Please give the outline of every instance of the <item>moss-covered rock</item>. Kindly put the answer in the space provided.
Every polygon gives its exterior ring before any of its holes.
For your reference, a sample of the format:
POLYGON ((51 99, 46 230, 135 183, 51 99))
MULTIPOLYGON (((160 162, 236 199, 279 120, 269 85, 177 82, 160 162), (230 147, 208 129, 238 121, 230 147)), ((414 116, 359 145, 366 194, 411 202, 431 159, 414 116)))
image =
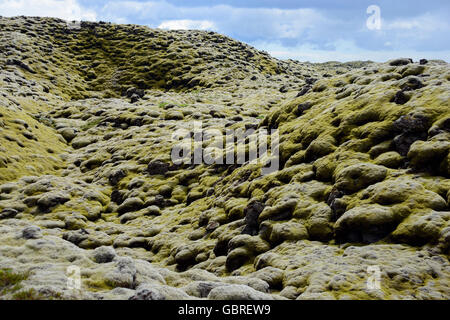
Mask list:
POLYGON ((361 164, 356 164, 345 167, 335 173, 336 179, 335 186, 339 189, 350 193, 358 191, 368 186, 381 181, 385 179, 388 171, 385 167, 368 163, 359 163, 361 164))
POLYGON ((400 221, 404 218, 402 210, 396 210, 395 208, 385 207, 378 205, 365 205, 351 209, 343 214, 336 222, 335 227, 336 237, 340 240, 368 243, 374 242, 383 238, 393 231, 400 221))
POLYGON ((418 210, 416 213, 412 214, 399 225, 392 235, 397 241, 404 242, 413 245, 422 245, 428 243, 434 243, 438 241, 445 227, 448 227, 448 222, 450 218, 450 212, 427 210, 422 211, 418 210))

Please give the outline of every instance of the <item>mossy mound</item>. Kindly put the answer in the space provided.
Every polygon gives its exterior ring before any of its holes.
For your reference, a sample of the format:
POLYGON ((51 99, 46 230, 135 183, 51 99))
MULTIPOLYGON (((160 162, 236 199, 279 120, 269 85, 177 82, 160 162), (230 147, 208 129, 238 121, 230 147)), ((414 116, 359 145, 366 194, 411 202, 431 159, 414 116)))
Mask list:
POLYGON ((164 31, 136 25, 119 25, 108 23, 82 22, 74 28, 64 20, 26 17, 0 18, 0 27, 3 41, 0 47, 5 57, 0 63, 3 69, 18 67, 45 86, 46 91, 53 91, 67 98, 76 99, 95 96, 106 97, 117 97, 125 95, 130 87, 142 89, 157 89, 192 90, 203 88, 235 86, 235 82, 246 78, 261 79, 274 75, 287 74, 302 77, 300 64, 290 64, 274 59, 267 54, 235 40, 213 32, 192 31, 164 31))

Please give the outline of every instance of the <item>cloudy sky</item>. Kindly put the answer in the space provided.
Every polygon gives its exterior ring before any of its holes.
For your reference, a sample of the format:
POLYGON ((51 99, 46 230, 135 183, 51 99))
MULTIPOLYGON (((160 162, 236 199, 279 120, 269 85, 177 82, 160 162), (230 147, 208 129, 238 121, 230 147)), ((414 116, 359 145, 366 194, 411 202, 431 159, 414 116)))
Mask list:
POLYGON ((334 60, 342 61, 359 60, 385 61, 391 58, 402 56, 417 59, 421 58, 450 60, 450 1, 446 0, 338 0, 236 0, 232 1, 222 0, 163 0, 106 1, 78 0, 0 0, 0 16, 26 15, 58 17, 71 20, 106 21, 120 23, 141 24, 156 28, 175 29, 195 29, 212 30, 246 42, 279 58, 289 58, 305 61, 319 62, 334 60))

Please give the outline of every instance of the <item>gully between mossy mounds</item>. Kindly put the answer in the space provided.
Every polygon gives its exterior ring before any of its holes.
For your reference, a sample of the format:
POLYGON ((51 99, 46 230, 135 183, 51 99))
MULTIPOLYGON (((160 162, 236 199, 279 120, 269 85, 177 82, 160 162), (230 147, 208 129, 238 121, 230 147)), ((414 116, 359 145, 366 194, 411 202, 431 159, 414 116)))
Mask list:
MULTIPOLYGON (((0 19, 0 299, 439 299, 450 299, 450 207, 450 67, 445 61, 394 59, 384 63, 362 62, 317 64, 278 60, 247 45, 216 33, 197 31, 162 31, 140 26, 82 22, 78 28, 71 28, 61 19, 18 17, 0 19), (178 129, 193 135, 192 123, 200 121, 204 130, 253 130, 244 140, 246 154, 255 148, 253 136, 274 130, 279 136, 279 169, 269 174, 261 174, 265 161, 234 163, 172 163, 171 152, 178 142, 171 138, 178 129)), ((202 148, 220 149, 217 139, 202 137, 202 148)), ((229 151, 238 153, 234 145, 228 146, 229 151)))

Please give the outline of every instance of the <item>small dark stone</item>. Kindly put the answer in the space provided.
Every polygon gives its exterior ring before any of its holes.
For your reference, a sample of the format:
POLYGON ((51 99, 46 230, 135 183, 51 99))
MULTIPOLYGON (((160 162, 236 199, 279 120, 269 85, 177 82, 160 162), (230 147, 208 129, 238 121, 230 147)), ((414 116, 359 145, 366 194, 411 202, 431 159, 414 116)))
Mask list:
POLYGON ((209 225, 206 226, 206 230, 207 232, 211 232, 218 228, 220 225, 217 221, 213 221, 207 224, 209 225))
POLYGON ((298 105, 295 115, 299 116, 303 115, 303 113, 311 108, 312 106, 310 102, 306 102, 298 105))
POLYGON ((239 115, 235 115, 237 116, 233 116, 230 120, 235 121, 243 121, 243 118, 239 115))
POLYGON ((280 87, 279 91, 282 93, 284 93, 288 92, 288 87, 286 85, 282 85, 284 86, 280 87))
POLYGON ((310 91, 311 87, 310 85, 305 85, 299 92, 296 97, 300 97, 306 94, 310 91))
POLYGON ((391 102, 402 105, 409 101, 409 99, 404 93, 402 89, 400 92, 399 90, 391 100, 391 102))
POLYGON ((403 156, 407 156, 408 153, 411 146, 415 141, 422 140, 426 140, 427 138, 427 134, 428 133, 425 132, 421 133, 404 133, 395 137, 393 141, 395 148, 395 149, 399 154, 403 156))
POLYGON ((228 244, 229 240, 225 239, 221 240, 218 240, 213 250, 214 253, 216 257, 222 256, 226 256, 228 252, 228 244))
POLYGON ((89 236, 89 232, 83 229, 79 229, 81 230, 74 231, 70 231, 63 234, 63 239, 77 245, 88 238, 89 236))
POLYGON ((245 126, 245 130, 249 130, 252 129, 256 130, 258 128, 258 124, 256 123, 246 123, 245 126))
POLYGON ((110 174, 108 178, 109 179, 109 183, 113 186, 117 185, 119 181, 125 177, 126 177, 127 174, 126 173, 123 169, 118 169, 110 174))
POLYGON ((140 99, 138 95, 137 94, 133 94, 130 99, 131 103, 135 103, 136 102, 140 99))
POLYGON ((14 209, 10 208, 5 208, 7 209, 3 209, 0 213, 0 219, 7 219, 14 218, 18 213, 18 211, 14 209))
POLYGON ((316 78, 308 77, 306 79, 305 77, 305 82, 309 85, 310 85, 314 84, 317 80, 316 78))
POLYGON ((103 247, 99 247, 94 250, 94 261, 98 263, 108 263, 112 261, 113 261, 116 256, 116 253, 113 247, 101 246, 103 247))
POLYGON ((144 97, 145 93, 145 91, 141 89, 138 89, 134 87, 132 87, 126 90, 126 95, 128 98, 132 98, 133 95, 136 95, 138 99, 144 97))
POLYGON ((155 160, 153 161, 152 161, 148 164, 147 171, 150 175, 164 175, 169 169, 169 164, 159 160, 155 160))
POLYGON ((37 239, 42 237, 41 229, 39 227, 35 226, 31 226, 24 228, 22 231, 22 237, 26 239, 37 239))
POLYGON ((419 65, 424 65, 428 63, 428 60, 426 59, 420 59, 419 63, 421 64, 419 65))
POLYGON ((342 203, 338 199, 342 198, 345 194, 343 191, 333 188, 333 189, 329 195, 326 202, 330 207, 332 210, 332 220, 335 221, 339 218, 342 213, 344 213, 346 208, 342 208, 342 203))
POLYGON ((119 205, 123 203, 124 199, 124 197, 123 192, 118 190, 114 190, 111 194, 111 201, 119 205))
POLYGON ((172 203, 171 199, 166 200, 163 195, 158 194, 149 200, 145 202, 144 207, 155 206, 159 207, 160 208, 164 208, 168 206, 172 205, 172 203))
POLYGON ((245 219, 245 227, 241 234, 257 235, 259 231, 259 226, 258 219, 265 206, 264 204, 258 201, 255 201, 251 203, 244 209, 245 219))
POLYGON ((404 82, 401 86, 403 90, 403 91, 407 91, 419 89, 423 87, 424 86, 423 84, 418 77, 413 76, 406 78, 406 82, 404 82))
POLYGON ((409 114, 405 116, 402 116, 394 122, 394 128, 397 132, 406 133, 411 133, 424 132, 428 130, 429 124, 429 120, 426 116, 419 114, 409 114))
POLYGON ((50 208, 52 208, 58 205, 63 204, 69 201, 70 197, 64 194, 56 193, 47 193, 43 195, 37 200, 37 205, 40 211, 45 212, 49 212, 50 208))

